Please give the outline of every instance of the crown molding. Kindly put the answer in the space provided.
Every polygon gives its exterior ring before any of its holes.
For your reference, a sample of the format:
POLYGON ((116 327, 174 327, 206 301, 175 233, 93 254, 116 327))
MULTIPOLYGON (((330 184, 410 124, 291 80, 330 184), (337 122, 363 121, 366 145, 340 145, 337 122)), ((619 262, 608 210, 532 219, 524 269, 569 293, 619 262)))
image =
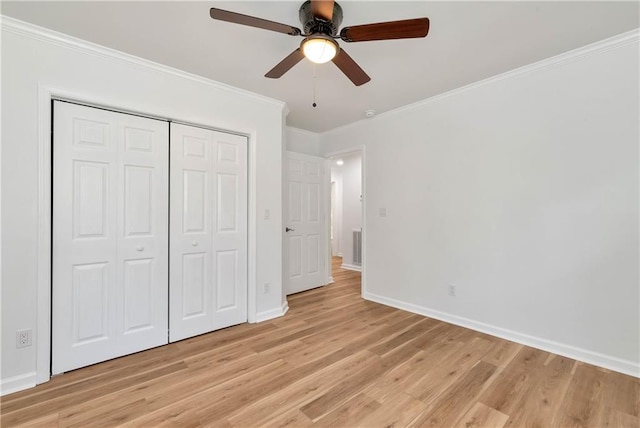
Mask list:
POLYGON ((0 14, 0 29, 8 32, 72 50, 111 61, 124 63, 148 70, 152 70, 184 79, 220 90, 251 98, 256 101, 277 106, 281 108, 283 112, 288 112, 288 107, 285 102, 261 95, 178 69, 138 57, 62 33, 0 14))
POLYGON ((640 41, 640 27, 633 30, 578 48, 496 75, 416 102, 379 114, 372 118, 363 119, 320 133, 320 135, 328 135, 335 132, 348 129, 364 122, 378 121, 385 118, 415 110, 434 102, 501 81, 517 78, 532 73, 554 68, 595 55, 601 54, 640 41))
POLYGON ((303 134, 312 137, 318 137, 319 133, 299 128, 287 125, 286 128, 291 131, 297 133, 303 134))

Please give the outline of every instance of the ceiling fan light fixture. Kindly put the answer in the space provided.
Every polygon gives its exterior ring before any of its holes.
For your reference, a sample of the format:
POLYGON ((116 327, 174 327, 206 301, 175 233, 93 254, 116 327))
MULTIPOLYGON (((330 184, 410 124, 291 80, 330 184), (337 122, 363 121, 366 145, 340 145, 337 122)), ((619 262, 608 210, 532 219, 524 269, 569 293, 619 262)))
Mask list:
POLYGON ((330 37, 322 35, 314 35, 303 40, 301 44, 301 48, 306 58, 315 63, 320 64, 330 61, 335 57, 338 52, 339 48, 338 44, 330 37))

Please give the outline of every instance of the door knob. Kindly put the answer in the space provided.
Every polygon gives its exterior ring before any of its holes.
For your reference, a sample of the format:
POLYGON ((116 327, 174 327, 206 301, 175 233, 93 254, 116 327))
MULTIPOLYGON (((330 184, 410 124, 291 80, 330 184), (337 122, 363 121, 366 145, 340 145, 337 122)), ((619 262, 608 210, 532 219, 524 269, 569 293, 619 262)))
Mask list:
POLYGON ((286 228, 286 232, 293 231, 295 231, 295 229, 287 227, 286 228))

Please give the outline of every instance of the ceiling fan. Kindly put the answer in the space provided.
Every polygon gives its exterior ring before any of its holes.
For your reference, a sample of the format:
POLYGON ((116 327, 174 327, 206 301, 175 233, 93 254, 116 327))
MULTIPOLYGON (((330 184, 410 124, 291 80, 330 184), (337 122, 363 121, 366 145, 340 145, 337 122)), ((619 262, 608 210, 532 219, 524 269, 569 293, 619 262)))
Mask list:
POLYGON ((421 18, 393 21, 345 27, 338 31, 343 18, 342 8, 333 0, 311 0, 303 2, 299 10, 299 16, 304 32, 298 28, 284 24, 215 8, 210 9, 210 18, 292 35, 305 37, 300 46, 267 73, 265 77, 278 79, 305 57, 316 63, 333 62, 357 87, 372 80, 364 71, 337 43, 335 39, 341 39, 346 43, 380 40, 416 38, 426 37, 429 30, 429 18, 421 18))

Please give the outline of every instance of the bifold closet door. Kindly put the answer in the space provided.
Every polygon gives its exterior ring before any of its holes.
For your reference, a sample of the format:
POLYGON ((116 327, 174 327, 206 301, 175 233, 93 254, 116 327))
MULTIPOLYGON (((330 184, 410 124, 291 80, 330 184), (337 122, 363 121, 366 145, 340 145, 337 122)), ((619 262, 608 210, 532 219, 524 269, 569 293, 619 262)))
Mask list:
POLYGON ((161 121, 56 101, 54 107, 53 161, 52 356, 52 374, 59 373, 167 343, 168 303, 168 123, 161 121))
POLYGON ((171 164, 170 191, 171 195, 170 220, 170 341, 175 341, 247 321, 247 138, 240 136, 194 127, 171 123, 171 164))

